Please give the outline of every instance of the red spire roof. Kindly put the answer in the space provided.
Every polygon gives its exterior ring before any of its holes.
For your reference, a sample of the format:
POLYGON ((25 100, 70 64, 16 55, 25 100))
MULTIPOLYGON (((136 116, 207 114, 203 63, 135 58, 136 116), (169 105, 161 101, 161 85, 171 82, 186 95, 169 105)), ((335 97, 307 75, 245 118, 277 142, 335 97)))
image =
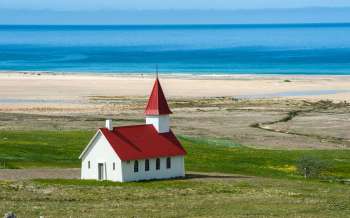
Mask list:
POLYGON ((148 115, 165 115, 170 114, 172 113, 168 105, 158 78, 156 78, 147 106, 145 110, 145 114, 148 115))

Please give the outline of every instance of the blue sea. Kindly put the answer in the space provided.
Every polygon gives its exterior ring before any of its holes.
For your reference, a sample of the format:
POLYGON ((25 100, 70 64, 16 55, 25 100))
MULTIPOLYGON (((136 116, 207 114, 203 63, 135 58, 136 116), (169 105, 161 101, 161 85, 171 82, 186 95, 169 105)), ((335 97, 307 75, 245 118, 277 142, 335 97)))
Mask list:
POLYGON ((155 71, 155 66, 158 65, 161 73, 198 74, 326 74, 335 75, 350 74, 350 24, 344 23, 336 24, 292 24, 248 25, 183 25, 131 26, 0 26, 0 70, 28 71, 69 72, 78 73, 82 72, 103 73, 150 73, 155 71))

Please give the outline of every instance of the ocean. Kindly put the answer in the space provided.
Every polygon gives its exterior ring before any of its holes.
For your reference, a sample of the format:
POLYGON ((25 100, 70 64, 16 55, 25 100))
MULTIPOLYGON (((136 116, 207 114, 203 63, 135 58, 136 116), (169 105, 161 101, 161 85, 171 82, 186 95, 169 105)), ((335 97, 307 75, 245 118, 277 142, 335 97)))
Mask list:
POLYGON ((0 71, 38 71, 79 73, 83 72, 100 73, 153 73, 157 64, 161 73, 186 74, 203 74, 207 75, 226 74, 312 74, 346 75, 350 73, 350 24, 346 23, 336 24, 281 24, 259 25, 183 25, 133 26, 34 26, 6 25, 0 26, 0 71))

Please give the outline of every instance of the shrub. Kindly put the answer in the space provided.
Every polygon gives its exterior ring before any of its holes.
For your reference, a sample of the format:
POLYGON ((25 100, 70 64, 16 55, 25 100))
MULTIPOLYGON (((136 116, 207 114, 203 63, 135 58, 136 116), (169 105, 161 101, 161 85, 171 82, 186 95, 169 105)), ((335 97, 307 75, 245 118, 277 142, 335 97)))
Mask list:
POLYGON ((307 178, 319 178, 323 173, 329 169, 329 165, 327 162, 317 158, 310 156, 304 156, 300 158, 297 163, 297 169, 300 174, 304 176, 305 180, 307 178))

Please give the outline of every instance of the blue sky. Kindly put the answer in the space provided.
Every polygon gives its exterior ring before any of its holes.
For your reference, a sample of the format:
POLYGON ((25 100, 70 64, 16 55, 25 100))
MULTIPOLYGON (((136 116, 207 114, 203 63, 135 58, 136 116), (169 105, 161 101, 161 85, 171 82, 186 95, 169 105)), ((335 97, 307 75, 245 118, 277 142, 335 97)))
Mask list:
POLYGON ((0 9, 39 10, 80 10, 78 11, 87 10, 113 10, 117 9, 120 10, 130 10, 169 9, 228 9, 251 9, 274 8, 291 8, 314 7, 350 7, 350 0, 0 0, 0 9))

